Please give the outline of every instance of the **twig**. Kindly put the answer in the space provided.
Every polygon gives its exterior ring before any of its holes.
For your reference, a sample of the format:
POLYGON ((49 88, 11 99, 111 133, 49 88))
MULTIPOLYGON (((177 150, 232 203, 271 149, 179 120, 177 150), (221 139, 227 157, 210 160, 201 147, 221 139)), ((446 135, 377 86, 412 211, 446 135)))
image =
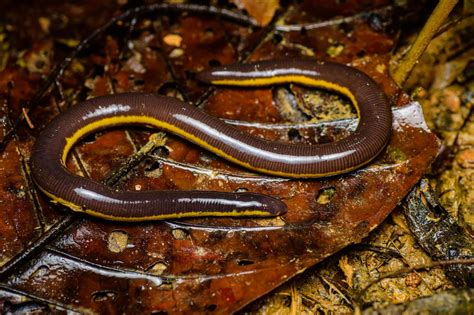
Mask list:
POLYGON ((349 23, 359 19, 367 18, 372 14, 384 13, 392 9, 392 6, 386 6, 384 7, 367 12, 360 13, 350 16, 338 18, 312 23, 304 24, 278 25, 275 25, 274 30, 282 32, 288 32, 313 30, 325 27, 339 25, 345 23, 349 23))
POLYGON ((298 294, 296 288, 294 284, 292 284, 291 287, 291 306, 290 313, 291 315, 295 315, 298 314, 299 302, 298 304, 299 300, 298 294))
POLYGON ((23 107, 22 109, 22 113, 30 129, 34 129, 34 125, 28 115, 28 112, 29 110, 23 107))
POLYGON ((149 141, 143 146, 135 153, 126 160, 118 170, 110 175, 104 182, 107 186, 113 186, 122 178, 146 156, 155 149, 160 146, 164 146, 166 139, 166 135, 162 132, 152 134, 149 138, 149 141))
POLYGON ((319 277, 329 286, 330 290, 331 289, 338 293, 343 300, 348 304, 350 305, 351 303, 348 298, 344 295, 342 291, 340 290, 332 283, 324 277, 322 276, 319 277))
POLYGON ((418 61, 419 59, 426 49, 431 40, 435 35, 440 27, 443 23, 454 7, 457 4, 458 0, 440 0, 440 1, 429 18, 409 51, 398 67, 393 76, 394 80, 398 85, 402 86, 418 61))

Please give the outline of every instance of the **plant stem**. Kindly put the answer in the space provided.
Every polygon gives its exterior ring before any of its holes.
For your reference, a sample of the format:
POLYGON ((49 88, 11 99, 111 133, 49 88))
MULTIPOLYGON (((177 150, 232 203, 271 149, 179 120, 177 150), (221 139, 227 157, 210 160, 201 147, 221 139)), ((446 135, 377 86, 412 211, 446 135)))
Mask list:
POLYGON ((440 0, 421 31, 410 50, 401 62, 393 77, 396 83, 401 86, 404 84, 408 76, 429 44, 431 40, 447 17, 459 0, 440 0))

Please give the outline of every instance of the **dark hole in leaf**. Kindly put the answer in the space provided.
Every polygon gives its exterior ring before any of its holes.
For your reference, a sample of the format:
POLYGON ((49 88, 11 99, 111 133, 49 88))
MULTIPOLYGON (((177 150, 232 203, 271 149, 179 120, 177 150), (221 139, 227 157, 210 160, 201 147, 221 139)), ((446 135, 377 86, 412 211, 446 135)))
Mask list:
POLYGON ((103 76, 104 74, 104 67, 99 65, 94 65, 93 69, 93 73, 98 76, 103 76))
POLYGON ((209 311, 215 311, 217 309, 217 305, 215 304, 210 304, 206 306, 206 310, 209 311))
POLYGON ((303 36, 307 35, 307 29, 304 27, 302 27, 300 31, 300 34, 303 36))
POLYGON ((320 189, 315 197, 316 202, 323 205, 329 203, 334 196, 336 192, 336 188, 334 187, 326 187, 320 189))
POLYGON ((109 290, 104 290, 100 291, 97 291, 92 294, 92 298, 94 302, 100 302, 110 300, 115 300, 118 294, 117 293, 117 292, 109 290))
POLYGON ((45 62, 40 60, 38 61, 37 62, 36 60, 35 65, 37 69, 41 69, 45 66, 45 62))
POLYGON ((51 20, 51 30, 53 34, 54 32, 55 31, 60 30, 66 27, 68 23, 69 20, 65 15, 57 13, 53 13, 50 18, 51 20))
POLYGON ((98 133, 93 133, 88 135, 83 138, 82 138, 81 142, 85 144, 93 143, 95 142, 98 135, 98 133))
POLYGON ((212 67, 216 67, 221 65, 220 61, 215 59, 212 59, 208 61, 208 65, 212 67))
POLYGON ((293 128, 291 128, 288 132, 288 136, 289 140, 294 141, 296 141, 301 140, 301 136, 298 130, 293 128))
POLYGON ((185 70, 184 72, 185 76, 185 78, 190 80, 194 80, 196 73, 193 71, 189 70, 185 70))
MULTIPOLYGON (((144 27, 141 29, 133 29, 130 33, 130 29, 127 30, 129 38, 133 40, 134 39, 139 39, 141 34, 142 34, 144 30, 149 29, 151 30, 151 28, 149 25, 148 27, 144 27)), ((150 43, 150 48, 155 47, 157 46, 153 43, 150 43)))
POLYGON ((146 159, 144 162, 144 170, 148 172, 154 171, 160 168, 161 167, 161 163, 158 161, 151 159, 146 159))
POLYGON ((177 84, 174 82, 167 82, 160 86, 160 87, 158 90, 158 94, 168 95, 172 96, 172 94, 175 94, 177 89, 177 84))
POLYGON ((255 32, 262 29, 261 28, 261 27, 253 25, 251 27, 250 25, 250 30, 253 32, 255 32))
POLYGON ((153 150, 153 155, 159 156, 162 157, 168 157, 170 152, 169 152, 168 148, 164 147, 165 146, 161 146, 153 150))
POLYGON ((255 262, 251 260, 245 259, 241 259, 237 261, 237 264, 240 266, 246 266, 254 264, 255 262))
POLYGON ((212 33, 210 34, 214 33, 214 28, 212 27, 208 27, 203 30, 207 33, 212 33))
POLYGON ((248 189, 244 187, 240 187, 236 189, 235 192, 238 193, 248 192, 248 189))
POLYGON ((363 50, 359 50, 356 55, 358 56, 356 57, 364 57, 366 55, 366 51, 362 49, 363 50))
POLYGON ((344 31, 342 32, 349 33, 354 30, 354 28, 352 24, 348 23, 341 23, 340 28, 344 31))
POLYGON ((140 78, 141 79, 136 79, 133 81, 135 86, 139 85, 143 85, 145 84, 145 80, 140 78))
POLYGON ((283 35, 279 33, 275 33, 273 36, 272 41, 275 45, 276 44, 280 43, 283 39, 285 37, 281 36, 283 35))

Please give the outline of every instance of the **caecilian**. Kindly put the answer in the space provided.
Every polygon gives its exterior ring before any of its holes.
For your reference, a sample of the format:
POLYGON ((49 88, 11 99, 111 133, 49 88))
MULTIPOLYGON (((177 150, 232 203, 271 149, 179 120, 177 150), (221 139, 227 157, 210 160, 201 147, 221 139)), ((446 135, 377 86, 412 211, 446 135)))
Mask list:
POLYGON ((210 116, 201 110, 174 98, 140 93, 117 94, 94 98, 78 104, 57 116, 41 133, 33 148, 31 156, 31 172, 34 182, 50 198, 72 209, 110 220, 137 221, 203 216, 273 216, 283 214, 286 210, 285 204, 277 198, 248 192, 238 193, 207 191, 118 191, 103 184, 71 173, 65 166, 67 156, 74 144, 87 135, 103 129, 124 125, 144 125, 157 128, 172 133, 198 145, 231 162, 253 171, 270 175, 297 178, 313 178, 337 175, 354 170, 369 162, 380 153, 390 138, 392 122, 390 106, 381 88, 369 76, 354 68, 336 63, 307 60, 289 59, 285 60, 274 60, 218 67, 198 74, 198 79, 211 84, 250 87, 292 83, 335 91, 344 95, 350 99, 357 111, 359 121, 356 130, 347 137, 335 142, 317 145, 293 144, 267 141, 247 134, 215 117, 210 116))

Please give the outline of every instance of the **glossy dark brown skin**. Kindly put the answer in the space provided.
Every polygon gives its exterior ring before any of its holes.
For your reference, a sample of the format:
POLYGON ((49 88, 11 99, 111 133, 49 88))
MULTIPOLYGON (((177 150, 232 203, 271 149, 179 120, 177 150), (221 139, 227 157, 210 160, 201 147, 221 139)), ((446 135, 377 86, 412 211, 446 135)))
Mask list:
MULTIPOLYGON (((85 209, 92 209, 105 215, 121 218, 142 218, 185 213, 199 213, 203 216, 210 212, 239 212, 250 209, 257 209, 266 211, 270 215, 277 215, 286 211, 286 206, 276 198, 252 193, 235 193, 200 191, 117 191, 105 185, 86 178, 75 175, 68 171, 61 162, 62 153, 66 143, 66 138, 70 137, 81 127, 97 120, 120 115, 148 115, 167 121, 198 134, 203 132, 201 128, 193 125, 192 121, 187 121, 186 118, 191 117, 205 123, 226 126, 222 121, 211 117, 199 110, 174 98, 137 93, 127 93, 100 97, 83 102, 56 117, 42 132, 35 143, 31 156, 31 172, 34 181, 42 190, 85 209), (98 108, 102 108, 102 114, 94 116, 89 114, 96 112, 98 108)), ((114 125, 102 126, 108 128, 114 125)))
MULTIPOLYGON (((65 138, 71 137, 77 130, 95 121, 117 116, 146 116, 165 122, 196 137, 211 148, 216 148, 215 153, 231 157, 240 164, 248 164, 249 168, 272 174, 283 172, 290 177, 302 177, 301 174, 311 174, 315 177, 344 172, 364 164, 374 158, 388 142, 392 124, 390 107, 383 93, 374 81, 360 71, 339 64, 300 60, 285 61, 281 60, 218 68, 200 74, 199 79, 207 83, 224 78, 237 79, 241 78, 298 75, 311 76, 348 88, 357 100, 360 111, 360 122, 355 132, 341 141, 316 146, 270 142, 251 136, 196 108, 173 98, 139 93, 118 94, 95 98, 81 103, 58 116, 42 132, 34 146, 31 157, 31 171, 34 180, 41 189, 50 195, 82 208, 94 210, 95 215, 109 219, 126 220, 149 220, 174 217, 219 215, 243 215, 247 209, 258 210, 269 216, 280 215, 287 210, 283 202, 273 197, 250 193, 234 193, 203 191, 142 191, 136 192, 124 191, 118 192, 100 183, 70 173, 60 161, 66 143, 65 138)), ((108 124, 100 128, 108 128, 116 125, 108 124)))
MULTIPOLYGON (((244 81, 250 78, 268 78, 296 76, 303 76, 329 82, 348 89, 357 101, 360 113, 358 126, 354 133, 341 141, 313 146, 294 144, 269 142, 245 135, 242 142, 249 145, 241 145, 237 148, 229 148, 232 156, 237 156, 239 160, 244 160, 265 170, 287 173, 289 177, 321 177, 346 172, 363 165, 372 160, 384 147, 390 138, 392 125, 392 115, 390 106, 382 90, 375 81, 359 70, 341 64, 301 59, 285 59, 264 61, 247 64, 236 64, 212 69, 198 74, 197 78, 202 81, 212 83, 222 80, 244 81), (298 174, 314 174, 309 176, 298 176, 298 174)), ((240 134, 232 130, 231 136, 240 134)))

